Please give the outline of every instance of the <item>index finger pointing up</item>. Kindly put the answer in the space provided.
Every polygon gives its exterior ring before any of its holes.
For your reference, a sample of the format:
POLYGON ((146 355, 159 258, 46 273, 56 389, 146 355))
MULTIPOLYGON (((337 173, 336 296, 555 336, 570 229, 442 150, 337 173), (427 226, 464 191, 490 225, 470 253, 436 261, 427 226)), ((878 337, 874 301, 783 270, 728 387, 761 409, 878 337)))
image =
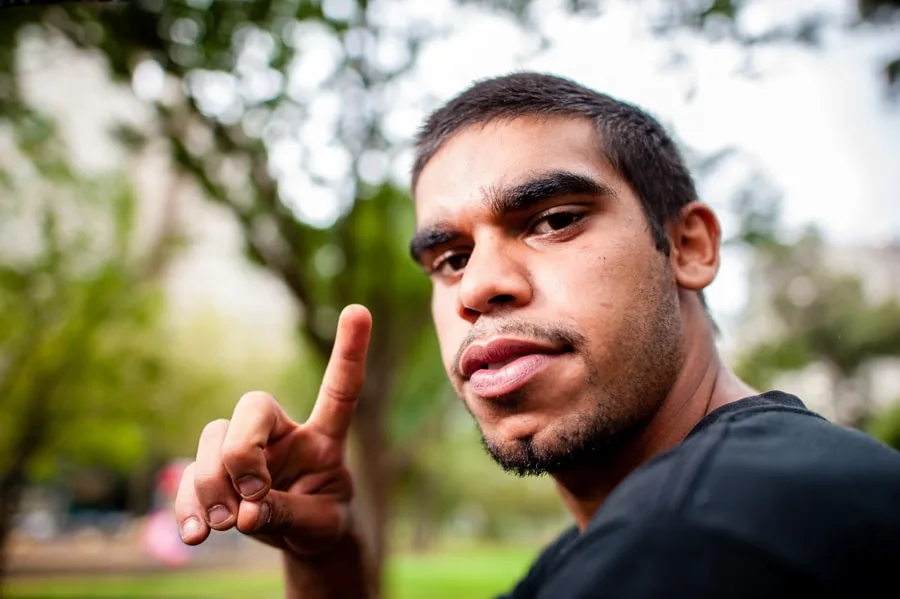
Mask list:
POLYGON ((339 319, 334 346, 323 379, 319 394, 311 415, 307 423, 330 437, 339 438, 346 436, 351 423, 356 403, 362 389, 365 372, 366 355, 372 327, 372 318, 368 310, 360 305, 351 305, 344 308, 339 319))

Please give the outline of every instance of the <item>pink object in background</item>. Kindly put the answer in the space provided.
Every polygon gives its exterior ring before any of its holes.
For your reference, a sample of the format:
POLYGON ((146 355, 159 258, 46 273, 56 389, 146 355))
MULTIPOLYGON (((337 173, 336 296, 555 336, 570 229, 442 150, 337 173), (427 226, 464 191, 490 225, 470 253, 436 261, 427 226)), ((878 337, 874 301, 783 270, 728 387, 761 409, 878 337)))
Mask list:
POLYGON ((182 474, 189 460, 176 460, 166 465, 157 476, 154 491, 154 507, 146 519, 142 536, 142 543, 145 551, 152 557, 168 567, 177 568, 185 565, 192 559, 193 549, 182 542, 172 506, 182 474))
POLYGON ((158 509, 150 514, 145 523, 142 539, 145 551, 151 556, 166 566, 174 568, 182 567, 190 561, 192 554, 191 548, 182 542, 173 513, 168 509, 158 509))

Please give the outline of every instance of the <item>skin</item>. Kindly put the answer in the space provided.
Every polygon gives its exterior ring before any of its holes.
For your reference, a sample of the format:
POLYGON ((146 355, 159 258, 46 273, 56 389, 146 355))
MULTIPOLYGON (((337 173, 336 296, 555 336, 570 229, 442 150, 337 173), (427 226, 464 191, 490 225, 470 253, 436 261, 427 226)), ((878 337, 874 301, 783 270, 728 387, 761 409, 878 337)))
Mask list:
POLYGON ((553 117, 497 121, 468 129, 452 137, 424 168, 415 191, 418 231, 446 231, 447 242, 430 245, 417 256, 434 281, 432 312, 448 376, 477 423, 495 458, 514 467, 530 453, 544 458, 577 522, 583 528, 611 489, 639 463, 679 442, 707 412, 752 393, 718 359, 710 323, 697 293, 713 281, 719 264, 720 229, 712 210, 699 203, 690 204, 668 228, 672 250, 669 258, 656 249, 638 198, 600 153, 596 130, 588 119, 553 117), (484 399, 473 392, 455 367, 461 347, 498 338, 534 338, 559 326, 584 340, 527 383, 511 410, 503 398, 484 399), (567 172, 588 178, 604 188, 603 193, 553 194, 520 210, 498 213, 495 206, 508 191, 553 172, 567 172), (595 450, 555 470, 552 464, 590 440, 595 450), (584 421, 601 424, 588 431, 584 421))
MULTIPOLYGON (((724 404, 756 393, 724 366, 716 351, 712 327, 697 293, 713 281, 719 264, 720 229, 712 210, 700 203, 689 204, 667 228, 671 249, 669 257, 656 250, 638 197, 602 156, 594 127, 587 119, 556 117, 497 121, 458 132, 426 163, 414 191, 418 221, 413 253, 433 280, 432 311, 447 375, 474 419, 491 454, 506 468, 527 473, 550 471, 561 495, 582 530, 618 482, 641 463, 680 442, 704 415, 724 404), (460 358, 471 348, 500 339, 537 341, 561 350, 519 389, 486 398, 459 371, 460 358)), ((185 473, 174 509, 186 543, 199 544, 214 530, 238 529, 284 550, 288 597, 370 597, 363 553, 348 515, 353 490, 344 455, 353 408, 362 385, 371 318, 362 306, 350 306, 342 313, 335 346, 313 414, 304 424, 292 421, 271 396, 257 391, 240 399, 232 419, 212 422, 201 436, 196 462, 185 473), (256 479, 256 488, 241 488, 241 483, 256 479)))

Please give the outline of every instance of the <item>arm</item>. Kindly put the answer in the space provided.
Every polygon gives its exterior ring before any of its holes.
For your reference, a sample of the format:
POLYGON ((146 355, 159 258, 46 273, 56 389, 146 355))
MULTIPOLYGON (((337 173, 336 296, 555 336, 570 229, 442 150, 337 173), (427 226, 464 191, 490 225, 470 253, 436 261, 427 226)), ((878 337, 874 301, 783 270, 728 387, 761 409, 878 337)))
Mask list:
POLYGON ((286 590, 285 599, 365 599, 375 596, 370 583, 371 570, 367 562, 362 542, 355 534, 347 533, 338 542, 334 549, 323 554, 302 558, 290 552, 284 552, 284 561, 286 590))

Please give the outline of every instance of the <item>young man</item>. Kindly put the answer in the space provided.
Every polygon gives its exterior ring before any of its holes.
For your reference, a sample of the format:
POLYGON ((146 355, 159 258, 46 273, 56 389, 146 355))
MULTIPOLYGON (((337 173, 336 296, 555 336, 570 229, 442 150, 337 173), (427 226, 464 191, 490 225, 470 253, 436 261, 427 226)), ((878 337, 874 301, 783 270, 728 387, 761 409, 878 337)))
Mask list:
MULTIPOLYGON (((781 392, 758 393, 739 380, 719 358, 701 291, 714 279, 719 263, 720 229, 712 210, 698 201, 692 180, 675 147, 660 125, 640 110, 558 77, 522 73, 479 82, 433 114, 422 130, 412 179, 418 226, 410 248, 433 282, 433 316, 448 377, 477 424, 490 453, 503 468, 525 474, 550 473, 576 524, 545 551, 508 597, 521 598, 793 597, 798 592, 866 596, 900 564, 900 454, 862 434, 832 424, 805 409, 799 399, 781 392)), ((235 527, 284 549, 288 597, 367 597, 361 550, 347 516, 352 493, 343 447, 360 388, 371 321, 366 309, 351 305, 341 316, 334 350, 313 413, 305 423, 294 423, 269 394, 250 393, 239 400, 232 419, 213 422, 202 433, 197 458, 182 480, 176 510, 184 541, 195 545, 215 531, 235 527)))

